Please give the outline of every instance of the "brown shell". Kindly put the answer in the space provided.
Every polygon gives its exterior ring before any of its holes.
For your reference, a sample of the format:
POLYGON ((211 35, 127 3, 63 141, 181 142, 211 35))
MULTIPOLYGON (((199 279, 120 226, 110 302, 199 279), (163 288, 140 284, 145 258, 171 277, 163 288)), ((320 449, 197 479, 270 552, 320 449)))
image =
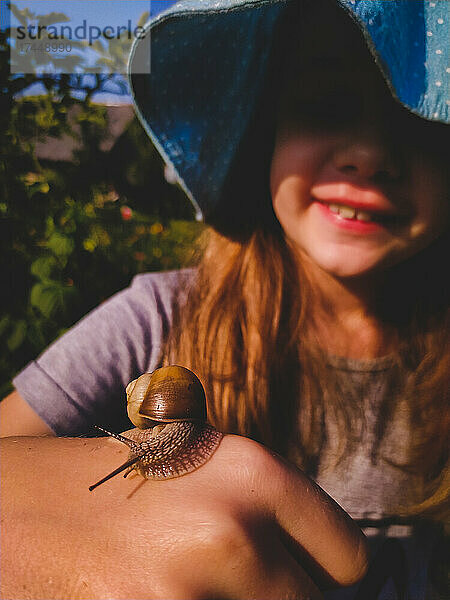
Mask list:
POLYGON ((200 381, 194 373, 185 367, 174 365, 160 368, 151 373, 147 373, 130 383, 127 388, 128 404, 128 411, 131 421, 140 428, 147 428, 152 426, 151 421, 161 422, 184 421, 206 421, 207 416, 206 409, 206 399, 204 390, 200 381))
POLYGON ((145 373, 138 378, 130 382, 126 388, 127 400, 127 410, 129 418, 135 426, 141 429, 146 429, 154 426, 153 422, 139 414, 139 410, 147 392, 152 373, 145 373))

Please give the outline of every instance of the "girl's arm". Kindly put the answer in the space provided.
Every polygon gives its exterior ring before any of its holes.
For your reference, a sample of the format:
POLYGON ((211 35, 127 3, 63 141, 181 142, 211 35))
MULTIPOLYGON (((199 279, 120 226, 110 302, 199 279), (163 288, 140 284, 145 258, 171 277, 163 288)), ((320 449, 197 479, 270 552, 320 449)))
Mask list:
POLYGON ((21 396, 17 391, 14 391, 0 402, 0 437, 17 436, 27 436, 56 435, 53 431, 39 416, 21 396))
POLYGON ((162 481, 143 480, 140 476, 116 477, 90 493, 87 487, 123 462, 128 453, 122 444, 112 439, 9 438, 0 441, 2 477, 1 598, 148 598, 196 599, 207 598, 308 598, 319 600, 322 596, 310 573, 322 573, 330 581, 348 585, 363 575, 366 561, 364 537, 354 523, 324 492, 302 474, 256 443, 238 436, 226 436, 211 459, 197 471, 180 478, 162 481))

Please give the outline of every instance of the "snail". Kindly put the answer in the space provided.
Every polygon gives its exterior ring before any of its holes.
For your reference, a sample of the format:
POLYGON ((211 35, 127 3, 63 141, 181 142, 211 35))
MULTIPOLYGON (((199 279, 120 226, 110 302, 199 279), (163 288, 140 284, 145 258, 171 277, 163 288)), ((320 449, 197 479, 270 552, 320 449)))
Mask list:
POLYGON ((128 445, 130 449, 128 460, 101 480, 89 487, 90 491, 126 469, 124 477, 134 470, 147 479, 166 479, 178 477, 193 471, 207 462, 220 444, 223 434, 207 423, 206 398, 202 384, 195 374, 187 368, 175 365, 160 368, 150 373, 146 373, 129 383, 126 389, 127 399, 127 408, 130 419, 137 428, 127 433, 127 437, 96 427, 110 436, 128 445))

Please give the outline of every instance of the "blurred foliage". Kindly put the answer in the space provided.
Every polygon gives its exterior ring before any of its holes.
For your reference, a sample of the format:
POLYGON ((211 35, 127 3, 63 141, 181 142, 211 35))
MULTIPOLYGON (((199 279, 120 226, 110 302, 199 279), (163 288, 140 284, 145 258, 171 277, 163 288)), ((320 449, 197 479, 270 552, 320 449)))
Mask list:
MULTIPOLYGON (((62 75, 57 78, 41 78, 47 90, 46 96, 17 98, 19 94, 37 79, 34 75, 9 75, 7 35, 7 31, 0 33, 0 73, 3 83, 0 98, 0 128, 2 136, 0 171, 0 268, 2 281, 0 296, 0 339, 2 346, 0 361, 0 397, 10 390, 10 381, 16 372, 82 316, 116 291, 127 285, 137 272, 177 268, 188 262, 201 226, 193 220, 192 210, 181 189, 164 181, 162 162, 139 124, 134 120, 109 153, 100 151, 100 143, 107 130, 107 112, 105 107, 91 103, 92 86, 82 101, 73 97, 70 75, 62 75), (54 162, 38 160, 34 144, 51 136, 58 138, 64 133, 77 138, 81 144, 72 162, 54 162)), ((103 77, 95 75, 97 88, 102 85, 103 77)))

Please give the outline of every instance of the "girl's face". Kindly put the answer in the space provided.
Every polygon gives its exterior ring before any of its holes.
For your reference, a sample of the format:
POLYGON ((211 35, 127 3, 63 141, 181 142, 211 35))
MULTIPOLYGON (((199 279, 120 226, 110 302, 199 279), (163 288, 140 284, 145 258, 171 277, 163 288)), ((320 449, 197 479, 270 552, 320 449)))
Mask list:
POLYGON ((404 260, 426 246, 448 227, 449 179, 445 174, 446 126, 427 122, 411 114, 394 101, 355 27, 339 8, 320 15, 319 34, 310 26, 290 55, 280 95, 275 146, 271 167, 271 191, 274 210, 287 238, 300 255, 306 255, 318 266, 336 277, 351 277, 363 275, 404 260))

